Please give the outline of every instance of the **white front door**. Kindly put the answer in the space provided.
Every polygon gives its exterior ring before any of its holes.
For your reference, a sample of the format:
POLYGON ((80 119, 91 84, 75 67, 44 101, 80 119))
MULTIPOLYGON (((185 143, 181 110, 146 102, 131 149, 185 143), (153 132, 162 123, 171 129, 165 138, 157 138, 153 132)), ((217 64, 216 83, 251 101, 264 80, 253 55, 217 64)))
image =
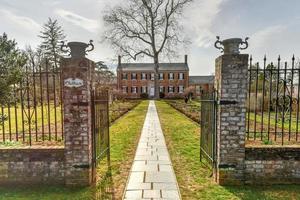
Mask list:
POLYGON ((151 87, 150 90, 150 96, 153 97, 154 95, 154 87, 151 87))

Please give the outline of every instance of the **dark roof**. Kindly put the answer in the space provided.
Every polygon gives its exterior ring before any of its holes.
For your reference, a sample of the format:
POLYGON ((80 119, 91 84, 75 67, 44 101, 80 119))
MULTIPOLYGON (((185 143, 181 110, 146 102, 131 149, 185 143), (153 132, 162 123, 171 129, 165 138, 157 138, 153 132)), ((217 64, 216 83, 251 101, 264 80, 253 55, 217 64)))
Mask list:
MULTIPOLYGON (((122 71, 154 71, 154 64, 152 63, 123 63, 117 67, 119 68, 117 69, 122 69, 122 71)), ((159 66, 159 71, 188 71, 189 69, 187 64, 185 63, 160 63, 159 66)))
POLYGON ((214 76, 189 76, 189 84, 213 84, 214 82, 214 76))

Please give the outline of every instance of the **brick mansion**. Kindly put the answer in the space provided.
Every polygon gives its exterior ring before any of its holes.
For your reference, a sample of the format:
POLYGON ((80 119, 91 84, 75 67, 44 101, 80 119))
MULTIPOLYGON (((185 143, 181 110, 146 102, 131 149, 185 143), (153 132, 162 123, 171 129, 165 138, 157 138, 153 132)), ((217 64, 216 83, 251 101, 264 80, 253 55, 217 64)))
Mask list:
MULTIPOLYGON (((192 82, 191 86, 195 87, 195 95, 200 92, 200 88, 208 89, 213 81, 213 76, 208 80, 206 77, 203 81, 200 76, 189 76, 188 57, 186 54, 184 57, 184 62, 178 63, 159 63, 159 87, 160 93, 163 93, 166 98, 178 97, 183 96, 184 90, 190 86, 189 79, 191 78, 192 82), (197 81, 199 78, 199 85, 197 85, 197 81)), ((154 63, 122 63, 120 55, 118 59, 117 76, 117 89, 123 92, 129 98, 138 98, 144 93, 148 94, 149 98, 154 97, 154 63)))

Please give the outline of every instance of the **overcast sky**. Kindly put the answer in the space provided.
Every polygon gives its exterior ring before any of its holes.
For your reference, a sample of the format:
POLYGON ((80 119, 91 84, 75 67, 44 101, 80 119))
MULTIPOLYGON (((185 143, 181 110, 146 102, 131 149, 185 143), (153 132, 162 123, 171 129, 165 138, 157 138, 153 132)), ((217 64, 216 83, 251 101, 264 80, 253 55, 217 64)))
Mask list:
MULTIPOLYGON (((252 54, 255 61, 261 61, 265 53, 269 58, 274 60, 279 53, 284 60, 289 60, 294 53, 297 58, 300 57, 300 0, 194 0, 194 2, 186 11, 182 21, 184 25, 184 30, 191 38, 191 45, 185 50, 179 52, 182 56, 174 60, 174 62, 183 61, 184 54, 189 54, 190 75, 205 75, 214 73, 214 60, 220 54, 218 50, 213 47, 215 40, 215 36, 218 35, 223 39, 234 37, 250 37, 249 43, 250 47, 243 52, 252 54)), ((116 63, 115 54, 108 46, 100 43, 101 33, 103 29, 102 13, 108 6, 112 6, 124 0, 9 0, 0 0, 0 32, 6 32, 10 38, 15 38, 21 48, 27 45, 36 46, 40 43, 38 35, 42 25, 46 22, 48 17, 57 19, 62 26, 67 36, 68 41, 78 41, 87 42, 91 39, 94 39, 95 51, 90 53, 88 57, 96 62, 100 60, 110 63, 116 63)))

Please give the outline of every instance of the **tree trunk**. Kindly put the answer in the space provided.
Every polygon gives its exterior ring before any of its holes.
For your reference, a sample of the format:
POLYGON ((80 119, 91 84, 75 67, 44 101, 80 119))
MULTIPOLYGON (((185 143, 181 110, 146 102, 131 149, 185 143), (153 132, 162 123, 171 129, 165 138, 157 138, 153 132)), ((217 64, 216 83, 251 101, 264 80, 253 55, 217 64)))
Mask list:
POLYGON ((159 89, 159 74, 158 72, 159 68, 158 55, 155 55, 154 58, 154 91, 155 89, 154 95, 155 93, 154 97, 155 99, 159 99, 160 97, 159 92, 160 94, 159 89))

